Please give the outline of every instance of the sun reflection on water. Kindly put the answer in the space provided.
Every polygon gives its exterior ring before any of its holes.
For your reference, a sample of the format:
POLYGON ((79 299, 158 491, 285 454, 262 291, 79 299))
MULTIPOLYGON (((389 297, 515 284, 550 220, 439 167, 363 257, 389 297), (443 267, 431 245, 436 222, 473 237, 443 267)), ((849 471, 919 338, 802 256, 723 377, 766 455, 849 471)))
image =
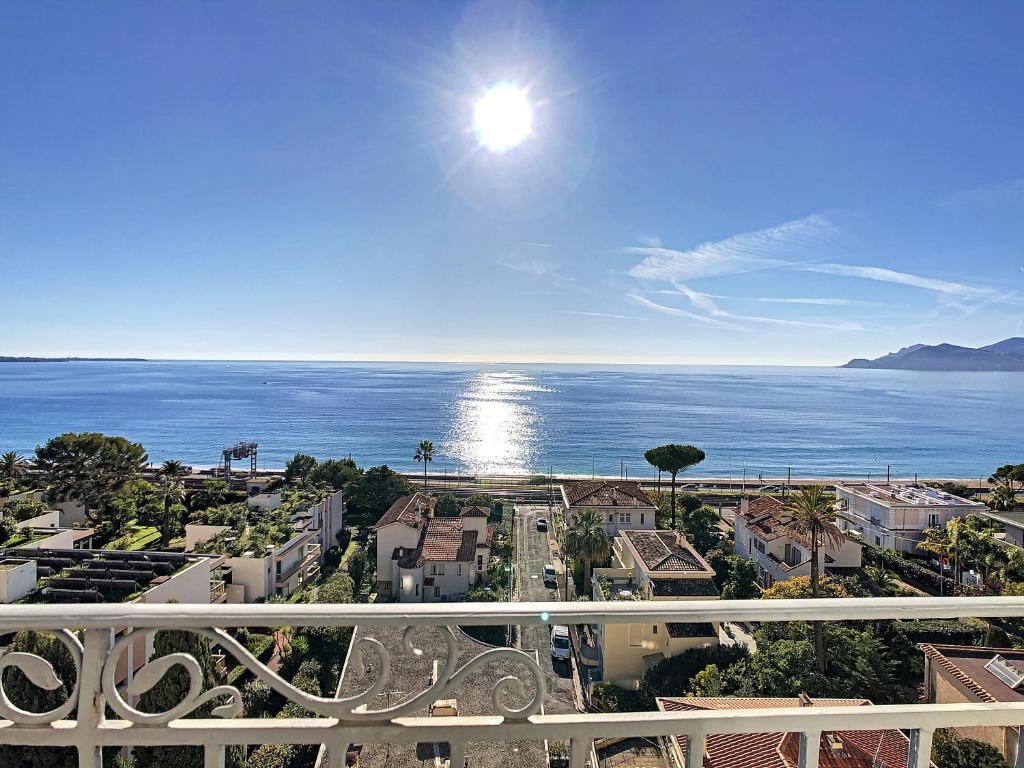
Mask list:
POLYGON ((451 424, 446 441, 446 453, 461 463, 468 471, 476 473, 527 473, 536 460, 540 417, 531 401, 535 393, 550 391, 536 383, 533 377, 523 372, 507 371, 487 371, 474 374, 454 404, 451 424))

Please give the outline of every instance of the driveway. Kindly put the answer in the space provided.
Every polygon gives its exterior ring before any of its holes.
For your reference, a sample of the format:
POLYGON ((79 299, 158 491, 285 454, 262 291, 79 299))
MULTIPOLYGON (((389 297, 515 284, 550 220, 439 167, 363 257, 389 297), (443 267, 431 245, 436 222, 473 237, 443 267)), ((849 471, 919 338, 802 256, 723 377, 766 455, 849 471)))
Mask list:
MULTIPOLYGON (((549 545, 549 533, 537 531, 536 522, 541 516, 550 519, 547 505, 516 505, 516 600, 523 602, 560 600, 560 592, 564 589, 564 574, 560 563, 553 563, 558 573, 558 591, 545 587, 543 581, 543 566, 552 562, 549 545)), ((550 655, 550 629, 543 625, 526 625, 521 628, 521 647, 525 650, 536 650, 542 668, 547 676, 547 692, 544 705, 546 713, 569 713, 577 711, 573 695, 572 669, 569 661, 553 661, 550 655)))

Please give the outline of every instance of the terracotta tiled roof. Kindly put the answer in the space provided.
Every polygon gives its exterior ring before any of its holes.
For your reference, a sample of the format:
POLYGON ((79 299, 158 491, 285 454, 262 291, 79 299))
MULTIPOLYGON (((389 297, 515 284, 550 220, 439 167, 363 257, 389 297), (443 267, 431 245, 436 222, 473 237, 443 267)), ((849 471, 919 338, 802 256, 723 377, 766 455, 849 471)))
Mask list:
POLYGON ((433 509, 436 500, 428 494, 422 492, 418 492, 400 498, 393 503, 376 524, 375 528, 380 528, 395 522, 400 522, 411 527, 416 527, 420 519, 420 515, 416 508, 421 507, 425 510, 433 509))
POLYGON ((719 592, 712 578, 659 578, 650 580, 654 597, 717 597, 719 592))
POLYGON ((713 572, 709 565, 701 558, 685 539, 681 539, 674 531, 624 530, 619 533, 627 538, 648 572, 664 571, 713 572))
POLYGON ((489 510, 483 507, 477 506, 471 506, 463 509, 460 513, 460 517, 489 517, 489 510))
POLYGON ((675 638, 714 638, 717 640, 718 634, 712 623, 703 622, 705 623, 670 623, 666 625, 670 637, 675 638))
POLYGON ((980 702, 1017 702, 1024 701, 1024 692, 1010 688, 984 667, 997 654, 1018 668, 1024 669, 1024 650, 937 644, 920 644, 918 646, 932 663, 938 666, 969 696, 980 702))
POLYGON ((763 541, 770 541, 781 538, 788 538, 809 549, 811 540, 803 534, 794 530, 787 524, 783 522, 783 512, 786 506, 776 498, 768 496, 761 496, 749 501, 747 513, 742 513, 741 508, 737 509, 737 516, 742 518, 747 528, 763 541))
POLYGON ((476 558, 478 543, 478 533, 474 530, 464 530, 461 518, 430 518, 422 529, 416 549, 397 548, 393 551, 392 558, 399 560, 400 567, 409 568, 421 566, 426 562, 473 562, 476 558))
MULTIPOLYGON (((838 731, 822 734, 819 755, 819 765, 823 768, 903 768, 907 765, 909 741, 898 729, 867 731, 838 731), (832 741, 842 742, 842 749, 832 749, 832 741)), ((703 764, 707 768, 794 768, 798 765, 799 734, 777 732, 752 734, 713 734, 708 736, 703 764)), ((657 698, 658 707, 664 711, 685 711, 785 708, 801 706, 798 698, 673 698, 657 698)), ((811 699, 812 706, 837 707, 870 706, 870 701, 862 699, 811 699)), ((686 736, 678 736, 676 740, 685 754, 686 736)))
POLYGON ((587 506, 646 507, 653 508, 655 505, 642 489, 638 482, 630 481, 587 481, 583 482, 566 483, 562 487, 565 500, 569 506, 587 506))

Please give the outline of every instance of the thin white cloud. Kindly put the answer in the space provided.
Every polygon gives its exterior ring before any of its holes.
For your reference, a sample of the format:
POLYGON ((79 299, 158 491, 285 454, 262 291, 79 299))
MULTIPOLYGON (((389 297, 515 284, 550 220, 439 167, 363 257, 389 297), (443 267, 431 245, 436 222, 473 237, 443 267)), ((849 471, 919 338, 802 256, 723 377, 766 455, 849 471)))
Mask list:
POLYGON ((722 309, 709 295, 696 291, 681 283, 673 281, 674 285, 680 293, 687 297, 695 307, 717 318, 726 318, 743 322, 833 330, 851 331, 862 330, 860 324, 850 323, 827 323, 760 316, 754 316, 735 314, 722 309))
POLYGON ((818 273, 860 278, 921 288, 943 294, 974 298, 988 298, 999 295, 996 291, 990 288, 970 286, 960 283, 930 278, 879 267, 850 265, 827 263, 800 263, 790 265, 793 269, 818 273))
POLYGON ((631 276, 644 279, 687 280, 748 272, 763 269, 788 267, 791 261, 778 258, 795 250, 823 244, 834 229, 824 215, 817 214, 769 228, 738 234, 720 241, 703 243, 688 251, 681 251, 660 247, 628 247, 627 252, 644 256, 643 260, 628 270, 631 276))
POLYGON ((940 198, 936 203, 941 208, 948 209, 1005 204, 1024 203, 1024 177, 959 191, 940 198))
POLYGON ((805 298, 797 297, 790 298, 770 297, 760 297, 753 300, 762 303, 789 304, 831 306, 845 306, 855 303, 851 300, 842 298, 813 298, 809 297, 805 298))
POLYGON ((702 315, 657 303, 635 292, 627 294, 628 299, 640 305, 664 314, 691 319, 701 324, 724 329, 746 331, 751 329, 741 325, 726 322, 702 315))
POLYGON ((637 316, 633 316, 601 312, 569 310, 559 310, 560 313, 564 314, 591 317, 632 320, 641 320, 645 318, 637 316))

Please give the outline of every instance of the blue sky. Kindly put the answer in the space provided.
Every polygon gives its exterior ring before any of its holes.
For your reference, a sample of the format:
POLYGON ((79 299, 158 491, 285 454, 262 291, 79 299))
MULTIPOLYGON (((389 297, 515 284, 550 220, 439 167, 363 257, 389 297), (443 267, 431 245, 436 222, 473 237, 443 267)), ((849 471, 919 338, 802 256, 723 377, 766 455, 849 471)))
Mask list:
POLYGON ((0 354, 105 355, 194 358, 495 360, 833 364, 919 342, 977 345, 1024 333, 1024 101, 1020 97, 1024 5, 1017 3, 873 2, 641 3, 126 3, 80 4, 37 2, 0 4, 0 253, 5 283, 0 302, 0 354), (490 85, 503 80, 526 88, 533 110, 533 133, 522 145, 499 155, 480 147, 471 129, 473 106, 490 85))

